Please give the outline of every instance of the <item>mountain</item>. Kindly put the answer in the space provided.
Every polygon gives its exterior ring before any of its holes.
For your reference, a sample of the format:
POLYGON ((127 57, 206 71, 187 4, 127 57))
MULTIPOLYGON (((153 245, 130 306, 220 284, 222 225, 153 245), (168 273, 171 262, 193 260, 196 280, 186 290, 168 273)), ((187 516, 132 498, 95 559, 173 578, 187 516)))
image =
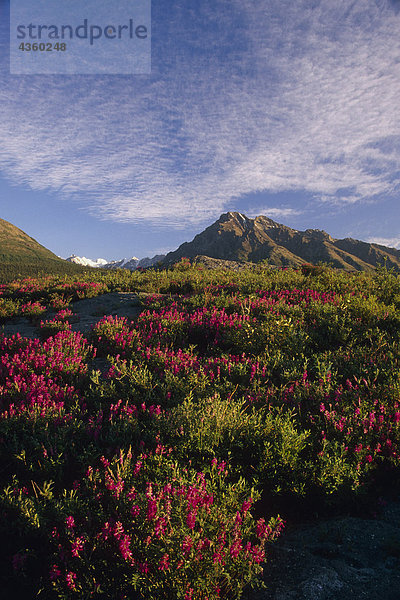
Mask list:
POLYGON ((83 257, 75 256, 77 255, 73 254, 71 256, 66 259, 65 260, 72 263, 77 264, 84 266, 89 266, 95 268, 96 268, 102 267, 108 263, 105 259, 98 258, 100 259, 93 260, 83 257))
POLYGON ((146 268, 163 261, 166 255, 156 255, 152 258, 147 257, 140 259, 133 257, 129 259, 124 258, 124 259, 109 261, 100 258, 96 260, 89 259, 85 257, 80 257, 74 254, 73 254, 65 260, 73 263, 97 268, 112 269, 116 269, 120 268, 127 269, 132 271, 138 268, 146 268))
POLYGON ((140 260, 136 257, 133 257, 129 259, 123 258, 125 259, 111 261, 106 263, 103 267, 103 268, 108 269, 113 269, 122 268, 127 269, 132 271, 136 269, 140 260))
POLYGON ((271 265, 296 267, 306 263, 325 262, 347 271, 362 270, 372 270, 386 261, 387 267, 400 271, 400 250, 349 238, 343 239, 335 239, 323 230, 311 229, 300 231, 276 222, 265 216, 258 216, 252 219, 238 212, 229 212, 222 215, 217 221, 200 233, 190 242, 185 242, 175 251, 168 253, 164 260, 164 265, 175 263, 184 257, 191 258, 202 255, 221 260, 258 262, 267 259, 271 265))
POLYGON ((60 259, 57 256, 36 241, 21 230, 7 221, 0 219, 0 262, 15 262, 24 261, 35 262, 45 260, 53 260, 59 263, 60 259))
POLYGON ((13 225, 7 221, 0 219, 0 281, 7 281, 19 277, 23 277, 35 275, 42 273, 53 273, 62 274, 74 272, 81 269, 75 265, 69 265, 20 229, 13 225))
POLYGON ((241 261, 233 261, 213 258, 206 256, 202 255, 198 255, 191 259, 190 260, 191 264, 194 264, 202 267, 208 270, 222 269, 227 270, 239 271, 243 270, 248 269, 249 263, 241 261))
POLYGON ((139 268, 146 268, 157 264, 163 262, 164 258, 165 260, 165 255, 156 255, 151 258, 147 257, 140 259, 137 266, 139 268))

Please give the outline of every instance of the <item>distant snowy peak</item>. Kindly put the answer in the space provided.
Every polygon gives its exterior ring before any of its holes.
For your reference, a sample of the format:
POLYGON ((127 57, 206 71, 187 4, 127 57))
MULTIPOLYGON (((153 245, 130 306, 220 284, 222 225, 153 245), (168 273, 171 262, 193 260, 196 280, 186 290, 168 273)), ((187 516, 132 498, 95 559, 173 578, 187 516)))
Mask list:
POLYGON ((131 259, 123 259, 119 261, 112 261, 106 264, 103 268, 107 268, 112 269, 122 268, 131 270, 135 270, 138 268, 147 268, 156 264, 164 259, 165 255, 156 255, 151 258, 147 257, 140 259, 136 257, 132 257, 131 259))
POLYGON ((100 258, 96 260, 92 260, 85 257, 81 257, 77 256, 73 253, 71 256, 66 259, 66 261, 84 266, 88 266, 96 268, 97 267, 103 267, 107 264, 107 260, 100 258))
POLYGON ((140 259, 136 257, 132 257, 128 259, 125 258, 120 260, 107 261, 103 259, 92 260, 85 257, 80 257, 73 254, 65 260, 84 266, 95 267, 101 267, 107 269, 116 269, 120 268, 127 269, 132 271, 138 268, 146 268, 154 265, 163 260, 165 255, 156 255, 152 258, 147 257, 140 259))
POLYGON ((136 257, 132 257, 129 259, 123 258, 125 259, 111 261, 104 265, 104 268, 109 269, 113 269, 122 268, 130 270, 134 270, 138 267, 139 259, 136 257))

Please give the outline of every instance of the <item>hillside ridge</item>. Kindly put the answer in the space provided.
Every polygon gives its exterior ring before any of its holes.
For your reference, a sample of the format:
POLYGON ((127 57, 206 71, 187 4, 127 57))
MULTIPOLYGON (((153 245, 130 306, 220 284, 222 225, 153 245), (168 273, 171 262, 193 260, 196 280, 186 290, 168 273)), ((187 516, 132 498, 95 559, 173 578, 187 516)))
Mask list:
POLYGON ((315 264, 322 262, 328 263, 335 267, 349 271, 373 271, 378 265, 386 263, 387 267, 400 271, 400 250, 349 238, 336 239, 324 230, 314 229, 298 230, 277 222, 262 214, 251 219, 242 213, 230 211, 221 215, 219 219, 194 237, 192 241, 181 244, 178 249, 167 254, 164 260, 165 266, 186 257, 191 259, 199 255, 222 260, 242 262, 247 261, 256 263, 262 260, 268 260, 271 265, 283 267, 297 267, 305 263, 315 264))

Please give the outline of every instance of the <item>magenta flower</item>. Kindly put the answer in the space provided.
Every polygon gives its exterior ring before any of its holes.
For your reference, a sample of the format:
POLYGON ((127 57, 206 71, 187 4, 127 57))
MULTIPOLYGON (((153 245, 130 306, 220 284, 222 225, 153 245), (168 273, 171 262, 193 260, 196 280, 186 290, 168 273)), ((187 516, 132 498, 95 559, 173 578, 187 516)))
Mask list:
POLYGON ((68 572, 66 575, 66 582, 69 589, 73 591, 77 591, 77 589, 75 583, 77 577, 76 573, 72 572, 68 572))
POLYGON ((159 566, 159 570, 163 571, 165 570, 169 570, 170 566, 169 558, 169 554, 167 553, 165 553, 160 561, 159 566))
POLYGON ((193 510, 189 512, 188 513, 186 519, 187 527, 188 525, 189 529, 193 530, 195 525, 197 514, 197 510, 193 510))
POLYGON ((124 560, 128 561, 133 564, 134 562, 133 556, 130 547, 131 538, 128 534, 124 534, 121 539, 119 543, 119 548, 124 560))
POLYGON ((132 517, 136 517, 140 512, 140 507, 137 505, 133 505, 130 510, 132 517))
POLYGON ((79 552, 83 549, 85 542, 86 541, 82 538, 77 537, 72 543, 71 541, 72 547, 71 552, 73 557, 79 557, 79 552))
POLYGON ((60 569, 59 569, 58 565, 54 564, 53 564, 50 571, 49 577, 51 581, 55 581, 56 580, 60 577, 61 573, 60 569))
POLYGON ((149 499, 148 501, 147 514, 146 516, 147 520, 153 520, 155 517, 157 513, 157 501, 154 499, 149 499))

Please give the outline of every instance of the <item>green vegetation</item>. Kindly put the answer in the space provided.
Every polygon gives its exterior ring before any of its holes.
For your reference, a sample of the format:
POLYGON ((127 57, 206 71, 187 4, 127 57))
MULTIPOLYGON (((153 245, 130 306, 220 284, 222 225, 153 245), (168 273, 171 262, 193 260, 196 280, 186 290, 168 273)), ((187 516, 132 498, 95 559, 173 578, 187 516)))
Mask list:
POLYGON ((271 544, 283 532, 283 521, 301 515, 300 507, 329 511, 375 510, 377 496, 393 492, 400 464, 400 277, 382 266, 372 273, 348 273, 323 266, 272 271, 265 263, 241 271, 207 270, 183 260, 168 271, 92 271, 77 277, 56 275, 7 283, 0 286, 0 316, 3 322, 24 315, 37 325, 37 340, 0 336, 0 529, 2 536, 2 590, 12 597, 56 599, 91 598, 139 600, 200 600, 235 599, 256 583, 271 544), (105 316, 95 325, 87 340, 69 327, 74 322, 73 301, 117 291, 135 291, 141 300, 143 310, 133 323, 120 316, 105 316))
POLYGON ((41 245, 35 240, 7 221, 0 219, 0 281, 5 282, 24 277, 39 276, 47 274, 67 274, 71 275, 81 273, 89 270, 80 266, 69 263, 59 258, 50 251, 41 245))
POLYGON ((36 277, 42 277, 49 274, 69 275, 72 276, 87 272, 89 268, 63 261, 48 260, 41 259, 35 262, 22 259, 19 261, 16 260, 10 263, 4 262, 0 263, 0 281, 7 282, 11 282, 16 279, 20 279, 33 276, 36 277))

